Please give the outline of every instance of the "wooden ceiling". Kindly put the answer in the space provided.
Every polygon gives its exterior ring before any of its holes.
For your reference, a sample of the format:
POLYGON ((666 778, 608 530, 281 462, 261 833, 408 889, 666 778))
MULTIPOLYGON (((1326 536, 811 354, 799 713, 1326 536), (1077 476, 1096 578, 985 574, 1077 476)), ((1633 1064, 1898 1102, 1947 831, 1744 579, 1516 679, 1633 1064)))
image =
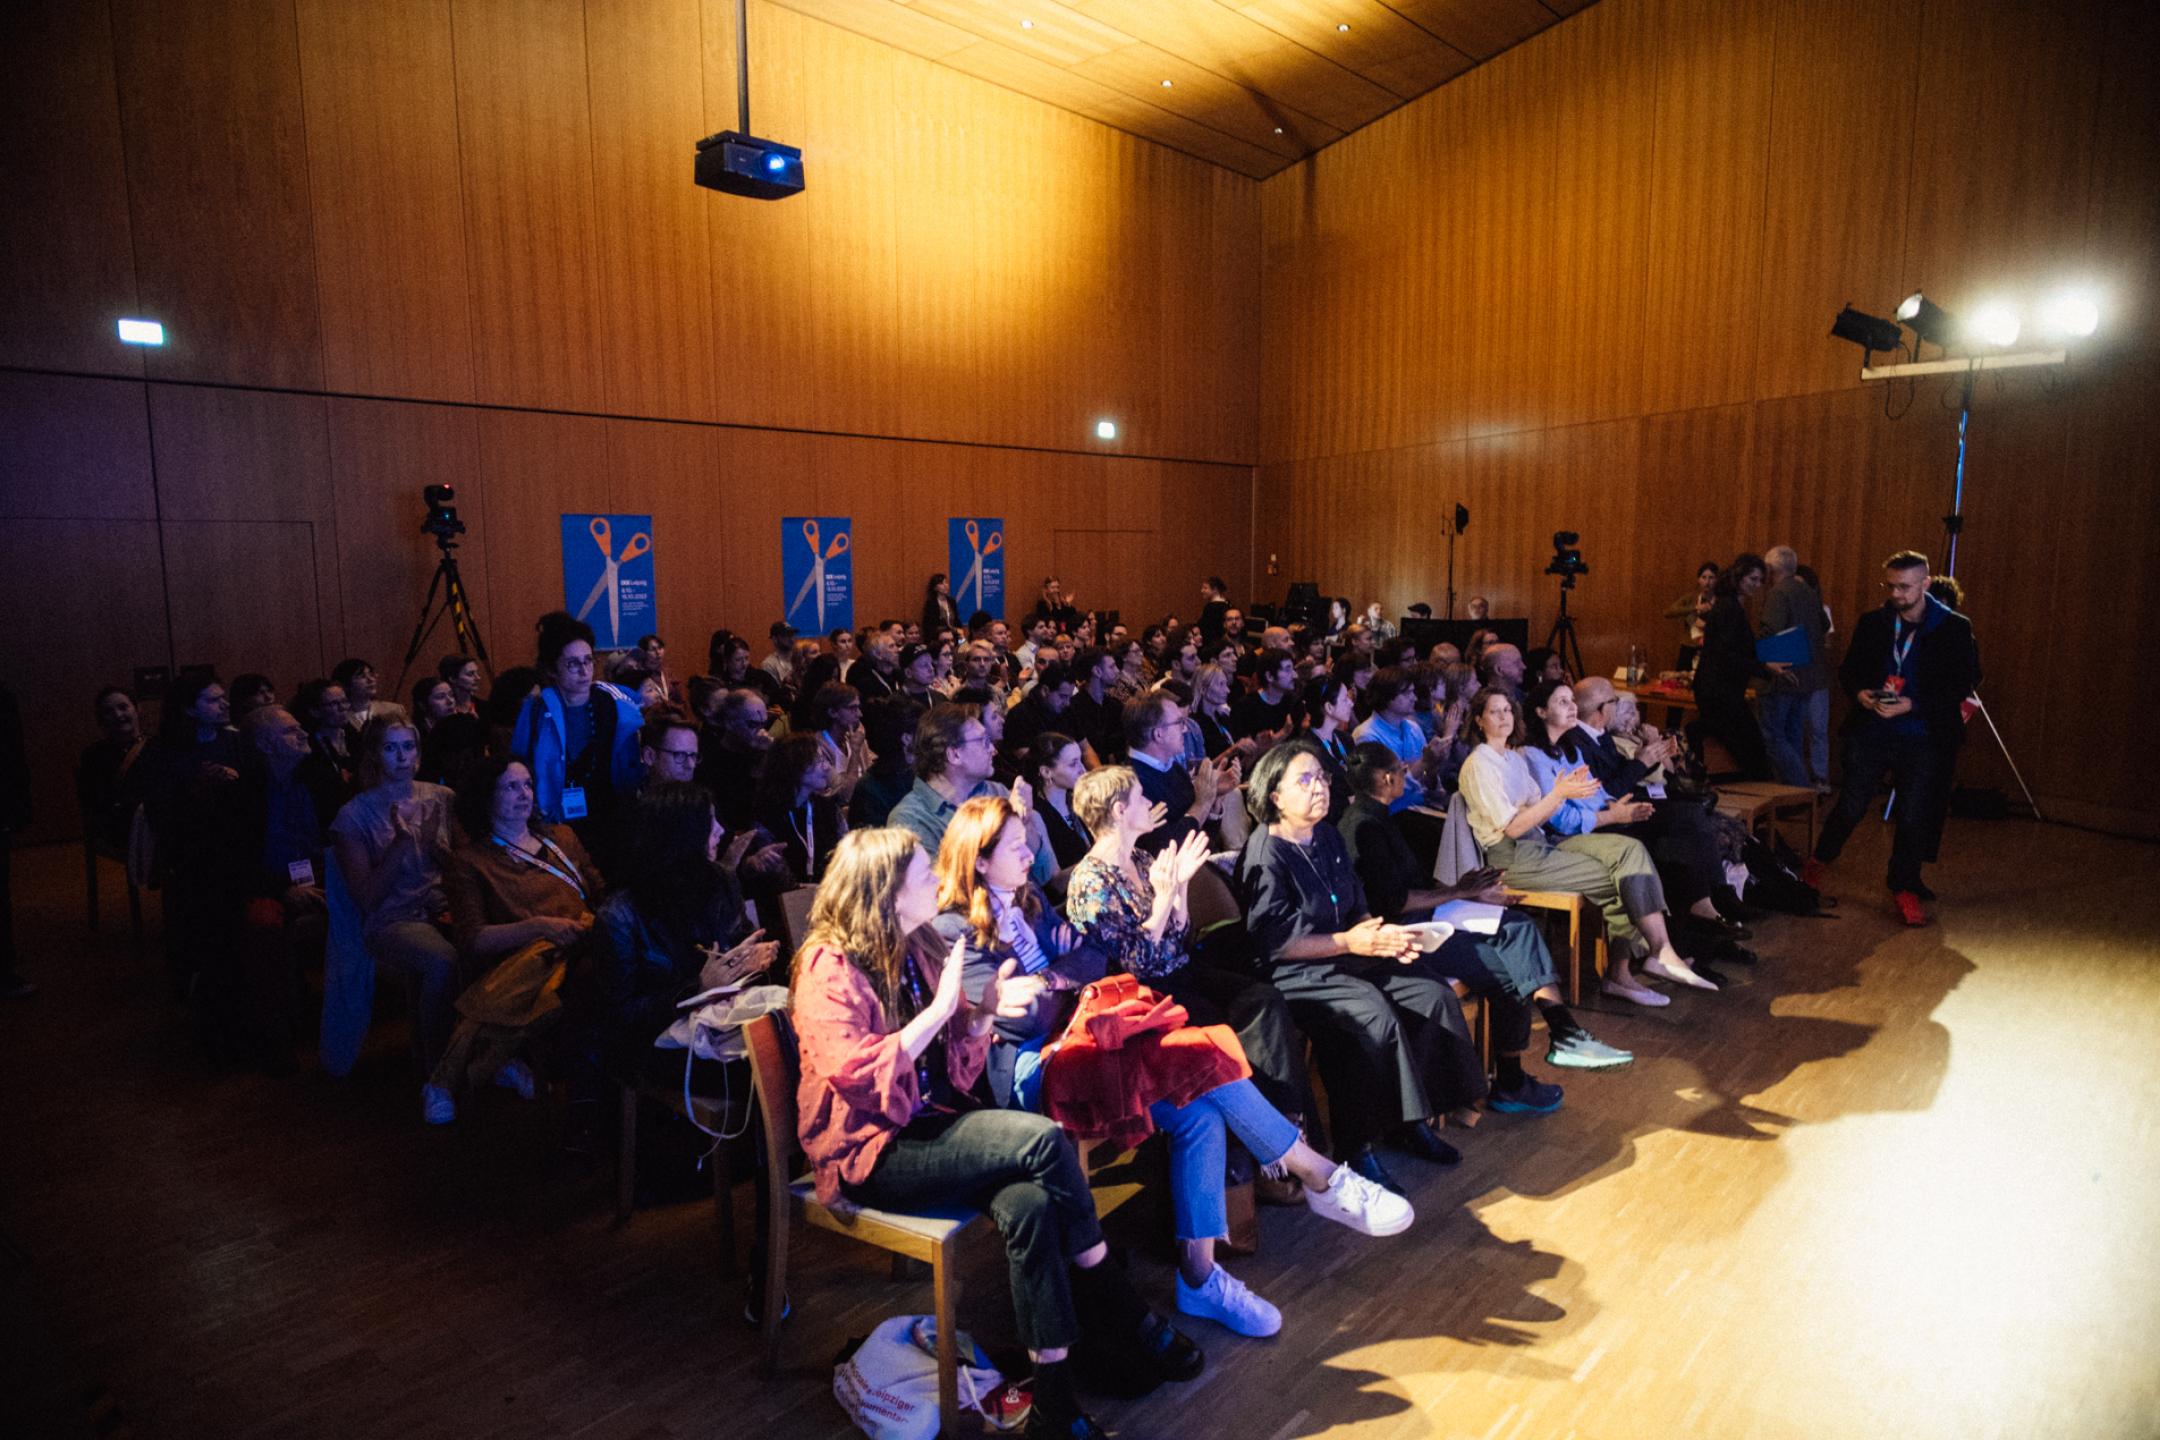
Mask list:
POLYGON ((778 4, 1254 178, 1269 176, 1591 3, 1587 0, 773 0, 778 4))

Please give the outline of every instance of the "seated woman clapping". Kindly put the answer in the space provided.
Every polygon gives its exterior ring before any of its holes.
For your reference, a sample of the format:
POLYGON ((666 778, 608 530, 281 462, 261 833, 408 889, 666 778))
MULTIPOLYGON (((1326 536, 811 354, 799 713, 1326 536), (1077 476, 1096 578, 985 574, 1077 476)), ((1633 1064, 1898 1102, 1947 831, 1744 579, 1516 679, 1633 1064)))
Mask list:
MULTIPOLYGON (((1040 984, 996 1023, 1002 1041, 990 1062, 1018 1072, 998 1088, 1000 1102, 1032 1108, 1041 1100, 1039 1049, 1063 1032, 1072 1010, 1068 993, 1103 976, 1103 956, 1085 949, 1027 881, 1032 855, 1026 827, 1012 801, 985 796, 961 806, 940 847, 938 937, 967 947, 965 986, 971 995, 984 995, 993 977, 1008 970, 1040 984)), ((1148 1106, 1153 1123, 1169 1136, 1172 1150, 1172 1195, 1180 1253, 1177 1305, 1182 1313, 1215 1320, 1242 1335, 1270 1336, 1281 1328, 1280 1311, 1215 1265, 1215 1242, 1229 1233, 1224 1187, 1226 1134, 1234 1134, 1264 1165, 1279 1166, 1303 1182, 1308 1205, 1323 1215, 1370 1234, 1397 1234, 1413 1219, 1409 1204, 1320 1157, 1299 1138, 1297 1127, 1264 1099, 1249 1078, 1211 1086, 1183 1105, 1160 1097, 1148 1106)), ((1205 862, 1205 839, 1196 835, 1156 856, 1152 867, 1165 893, 1181 896, 1193 870, 1205 862)))
POLYGON ((1257 827, 1238 861, 1249 933, 1264 970, 1289 1003, 1292 1017, 1315 1045, 1330 1099, 1331 1133, 1358 1173, 1401 1193, 1373 1148, 1384 1136, 1412 1154, 1445 1165, 1461 1157, 1433 1128, 1448 1112, 1472 1106, 1486 1091, 1486 1077, 1456 992, 1446 979, 1417 963, 1419 940, 1412 932, 1369 914, 1360 881, 1337 830, 1325 823, 1331 783, 1317 747, 1302 737, 1268 752, 1255 768, 1246 793, 1257 827))
MULTIPOLYGON (((415 779, 421 760, 417 729, 398 707, 380 707, 366 726, 359 744, 359 792, 340 810, 330 827, 332 851, 347 891, 358 911, 366 947, 378 967, 406 976, 413 983, 415 1046, 430 1073, 441 1058, 455 1023, 453 1001, 471 975, 446 930, 448 907, 442 868, 451 846, 451 790, 415 779)), ((424 1096, 424 1112, 431 1123, 439 1123, 436 1097, 424 1096)))
POLYGON ((849 828, 841 803, 832 790, 833 771, 829 745, 822 735, 795 733, 782 738, 767 752, 758 786, 753 818, 762 833, 754 845, 780 844, 793 885, 814 884, 821 877, 834 847, 849 828))
POLYGON ((1002 964, 973 1003, 964 992, 965 942, 938 953, 928 941, 911 941, 937 914, 938 877, 914 835, 894 826, 852 831, 835 851, 794 963, 793 1016, 799 1043, 798 1133, 822 1203, 870 1205, 902 1212, 957 1205, 985 1207, 1005 1238, 1016 1323, 1036 1366, 1027 1435, 1097 1440, 1104 1434, 1080 1406, 1069 1363, 1083 1335, 1097 1365, 1154 1378, 1192 1379, 1205 1362, 1198 1350, 1138 1296, 1102 1238, 1090 1189, 1070 1141, 1055 1123, 1040 1115, 986 1106, 974 1096, 999 1019, 1020 1018, 1040 984, 1002 964))
POLYGON ((1473 699, 1471 715, 1483 739, 1461 769, 1461 790, 1473 834, 1485 857, 1515 888, 1579 893, 1600 907, 1610 943, 1611 964, 1604 993, 1650 1007, 1669 1005, 1670 998, 1639 983, 1633 963, 1648 956, 1643 968, 1650 975, 1705 989, 1717 987, 1694 972, 1672 946, 1664 917, 1665 897, 1656 870, 1642 844, 1625 836, 1592 834, 1558 837, 1545 830, 1546 822, 1568 802, 1592 799, 1600 788, 1583 765, 1556 772, 1545 787, 1538 784, 1523 753, 1528 734, 1519 704, 1505 690, 1486 688, 1473 699))
POLYGON ((519 1054, 558 1022, 565 950, 587 935, 603 882, 572 830, 535 819, 533 776, 521 761, 499 756, 476 761, 456 792, 456 814, 467 840, 450 855, 443 869, 453 938, 470 968, 485 972, 456 999, 461 1019, 425 1091, 424 1111, 431 1124, 448 1121, 465 1086, 497 1083, 527 1099, 535 1098, 536 1078, 519 1054))

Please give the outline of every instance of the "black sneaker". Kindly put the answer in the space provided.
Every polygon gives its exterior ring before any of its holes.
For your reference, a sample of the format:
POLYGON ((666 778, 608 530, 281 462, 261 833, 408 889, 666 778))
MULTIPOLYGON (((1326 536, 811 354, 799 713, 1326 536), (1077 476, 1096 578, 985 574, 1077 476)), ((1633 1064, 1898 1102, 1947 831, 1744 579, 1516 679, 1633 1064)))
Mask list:
POLYGON ((1385 1168, 1376 1149, 1367 1146, 1345 1162, 1352 1171, 1393 1194, 1407 1198, 1405 1189, 1385 1168))
POLYGON ((1029 1440, 1107 1440, 1106 1435, 1078 1402, 1068 1361, 1037 1363, 1031 1385, 1030 1407, 1020 1433, 1029 1440))
POLYGON ((1441 1166, 1452 1166, 1458 1164, 1462 1157, 1456 1147, 1440 1137, 1427 1123, 1414 1122, 1401 1127, 1394 1138, 1396 1147, 1416 1157, 1441 1166))

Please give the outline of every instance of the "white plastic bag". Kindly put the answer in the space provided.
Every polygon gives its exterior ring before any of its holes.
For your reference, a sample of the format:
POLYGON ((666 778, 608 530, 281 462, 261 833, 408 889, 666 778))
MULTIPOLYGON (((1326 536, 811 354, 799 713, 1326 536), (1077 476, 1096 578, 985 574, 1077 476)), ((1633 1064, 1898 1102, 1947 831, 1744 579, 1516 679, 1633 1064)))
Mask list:
MULTIPOLYGON (((937 1354, 934 1316, 895 1316, 880 1323, 855 1353, 834 1369, 834 1396, 857 1427, 874 1440, 931 1440, 939 1433, 937 1354)), ((986 1399, 995 1393, 1003 1379, 964 1331, 957 1338, 957 1388, 960 1407, 981 1412, 986 1399)))

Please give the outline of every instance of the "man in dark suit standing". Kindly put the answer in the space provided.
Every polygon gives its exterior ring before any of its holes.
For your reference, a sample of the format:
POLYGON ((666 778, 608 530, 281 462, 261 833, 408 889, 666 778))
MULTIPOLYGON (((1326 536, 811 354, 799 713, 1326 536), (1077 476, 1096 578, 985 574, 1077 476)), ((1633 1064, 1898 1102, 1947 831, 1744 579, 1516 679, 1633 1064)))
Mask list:
POLYGON ((1920 872, 1934 841, 1940 788, 1951 782, 1946 762, 1966 721, 1964 706, 1982 677, 1971 621, 1928 595, 1929 561, 1914 551, 1900 551, 1885 563, 1886 604, 1859 619, 1838 677, 1855 704, 1843 730, 1843 777, 1840 795, 1802 877, 1817 889, 1871 803, 1886 771, 1896 789, 1895 828, 1887 878, 1901 920, 1915 926, 1930 922, 1923 902, 1934 899, 1920 872))

